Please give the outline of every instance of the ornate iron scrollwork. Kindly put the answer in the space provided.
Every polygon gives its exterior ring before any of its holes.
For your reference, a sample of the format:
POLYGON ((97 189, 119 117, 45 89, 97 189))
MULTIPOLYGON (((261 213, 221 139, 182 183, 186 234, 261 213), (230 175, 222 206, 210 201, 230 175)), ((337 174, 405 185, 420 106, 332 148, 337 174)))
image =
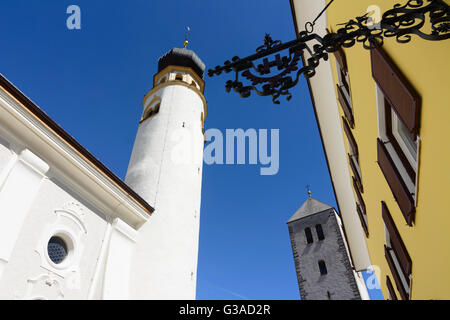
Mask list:
POLYGON ((207 71, 209 76, 219 75, 223 72, 227 73, 234 71, 236 75, 235 79, 227 81, 225 87, 227 92, 233 90, 239 93, 241 97, 250 97, 252 90, 261 96, 272 96, 273 103, 280 104, 279 97, 284 95, 289 101, 292 96, 289 90, 297 84, 302 73, 307 79, 314 76, 321 59, 328 60, 328 54, 337 51, 340 47, 349 48, 360 42, 366 50, 382 46, 385 38, 395 37, 398 43, 407 43, 411 41, 412 35, 416 35, 425 40, 438 41, 450 38, 450 13, 449 6, 442 0, 410 0, 404 5, 396 4, 393 8, 385 12, 379 22, 374 24, 371 17, 367 14, 344 23, 335 33, 329 33, 323 37, 313 33, 312 30, 300 32, 297 39, 284 43, 272 40, 271 36, 266 34, 263 45, 257 48, 256 53, 245 58, 234 57, 230 61, 226 61, 223 66, 218 66, 207 71), (302 68, 298 67, 298 63, 306 51, 309 55, 302 68), (244 85, 240 80, 240 75, 251 82, 250 85, 244 85), (282 56, 277 52, 288 50, 288 55, 282 56), (269 60, 268 56, 275 54, 273 60, 269 60), (262 63, 255 65, 256 61, 262 59, 262 63), (277 73, 273 74, 272 69, 276 67, 277 73), (290 74, 296 72, 295 76, 290 74), (314 40, 315 44, 310 45, 314 40))

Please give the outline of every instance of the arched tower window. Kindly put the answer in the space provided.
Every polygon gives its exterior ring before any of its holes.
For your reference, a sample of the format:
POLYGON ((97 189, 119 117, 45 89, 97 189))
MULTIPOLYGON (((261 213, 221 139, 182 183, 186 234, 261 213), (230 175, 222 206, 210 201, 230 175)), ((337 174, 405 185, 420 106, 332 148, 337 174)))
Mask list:
POLYGON ((181 74, 177 74, 176 73, 175 80, 183 81, 183 75, 181 74))
POLYGON ((306 229, 305 227, 305 232, 307 243, 309 244, 313 243, 313 239, 311 230, 308 226, 306 229))
POLYGON ((166 82, 166 76, 165 76, 161 78, 158 83, 159 84, 166 82))
POLYGON ((322 275, 326 275, 328 273, 327 268, 326 264, 325 266, 325 261, 321 260, 319 262, 319 266, 320 274, 322 275))
POLYGON ((325 238, 321 224, 318 224, 315 226, 317 234, 319 241, 324 240, 325 238))
POLYGON ((156 106, 150 108, 143 117, 141 121, 141 122, 153 116, 159 112, 160 107, 160 103, 159 103, 155 105, 156 106))
POLYGON ((199 87, 197 83, 195 82, 197 81, 192 80, 191 84, 189 85, 196 87, 198 90, 199 87))
POLYGON ((321 259, 318 263, 320 272, 321 275, 325 275, 327 274, 327 270, 325 262, 322 260, 321 259))

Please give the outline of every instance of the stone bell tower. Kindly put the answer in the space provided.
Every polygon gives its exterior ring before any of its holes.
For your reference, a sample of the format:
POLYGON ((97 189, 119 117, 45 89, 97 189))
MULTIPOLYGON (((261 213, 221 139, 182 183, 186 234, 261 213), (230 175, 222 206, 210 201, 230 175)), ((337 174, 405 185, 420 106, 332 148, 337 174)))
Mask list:
POLYGON ((206 101, 203 95, 204 89, 203 75, 205 66, 196 53, 185 48, 174 48, 161 57, 158 62, 158 70, 153 79, 153 87, 143 99, 143 111, 125 181, 130 187, 155 208, 155 212, 144 226, 140 229, 132 264, 131 295, 132 299, 195 299, 197 269, 203 154, 204 138, 204 123, 207 113, 206 101))
POLYGON ((309 196, 306 201, 287 222, 290 236, 300 293, 301 300, 353 300, 368 299, 368 294, 362 276, 354 271, 351 264, 340 219, 334 208, 309 196))

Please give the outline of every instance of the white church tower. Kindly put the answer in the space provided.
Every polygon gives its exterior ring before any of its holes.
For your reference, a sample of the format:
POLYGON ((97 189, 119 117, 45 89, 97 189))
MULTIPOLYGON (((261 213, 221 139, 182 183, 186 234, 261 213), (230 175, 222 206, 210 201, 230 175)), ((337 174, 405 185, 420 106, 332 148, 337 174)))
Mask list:
POLYGON ((144 98, 142 115, 125 182, 114 174, 8 80, 0 74, 0 299, 196 299, 196 288, 204 135, 204 122, 207 113, 203 77, 205 65, 192 50, 174 48, 159 59, 158 70, 153 79, 153 87, 144 98))
POLYGON ((143 110, 125 181, 134 191, 156 209, 149 221, 140 228, 131 265, 130 297, 134 299, 196 299, 196 286, 202 174, 204 135, 204 123, 207 113, 207 104, 203 95, 204 87, 203 74, 206 66, 192 50, 173 48, 158 60, 158 71, 153 80, 153 87, 143 99, 143 110))

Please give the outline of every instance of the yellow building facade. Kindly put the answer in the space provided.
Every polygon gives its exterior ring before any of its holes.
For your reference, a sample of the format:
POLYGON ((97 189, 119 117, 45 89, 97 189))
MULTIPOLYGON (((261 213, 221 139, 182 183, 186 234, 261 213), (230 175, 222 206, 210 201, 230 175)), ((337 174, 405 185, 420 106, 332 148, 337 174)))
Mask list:
MULTIPOLYGON (((345 159, 347 163, 348 181, 344 183, 337 178, 332 163, 343 159, 330 156, 330 148, 323 140, 335 192, 351 184, 357 213, 364 234, 371 265, 379 268, 378 279, 385 299, 450 299, 450 232, 450 211, 448 203, 450 196, 450 148, 446 140, 450 137, 450 58, 450 40, 438 41, 428 41, 413 35, 410 43, 402 44, 391 38, 385 38, 381 49, 365 50, 360 42, 331 55, 327 66, 331 71, 336 104, 330 105, 330 109, 336 108, 339 115, 339 129, 345 146, 345 159)), ((340 24, 368 12, 376 20, 386 11, 393 8, 396 3, 406 4, 406 0, 353 0, 349 1, 335 1, 327 10, 322 20, 329 32, 336 32, 340 24)), ((294 0, 291 4, 297 31, 303 30, 302 24, 309 14, 311 21, 318 14, 317 7, 308 7, 308 1, 294 0), (302 6, 309 9, 307 13, 300 13, 302 6)), ((316 115, 322 135, 327 139, 324 119, 316 109, 316 115)), ((319 85, 309 82, 311 89, 319 85)), ((337 202, 344 202, 338 194, 337 202)), ((323 7, 327 1, 319 1, 323 7)), ((327 121, 327 125, 338 125, 327 121)), ((323 35, 328 31, 320 30, 323 35)))

